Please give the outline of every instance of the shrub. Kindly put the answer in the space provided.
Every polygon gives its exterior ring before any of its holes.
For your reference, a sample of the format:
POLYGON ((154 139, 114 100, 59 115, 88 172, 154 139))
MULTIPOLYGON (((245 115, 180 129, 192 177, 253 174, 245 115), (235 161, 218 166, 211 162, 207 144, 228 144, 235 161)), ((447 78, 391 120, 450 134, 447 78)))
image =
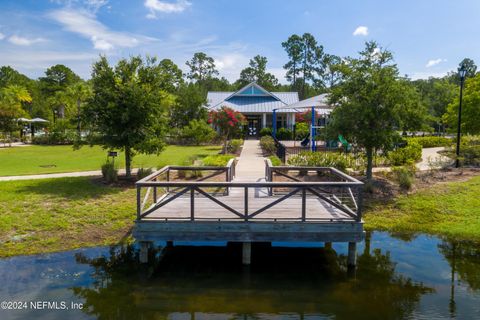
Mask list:
POLYGON ((310 128, 308 124, 306 123, 296 123, 295 128, 295 139, 298 140, 302 140, 309 135, 310 131, 310 128))
POLYGON ((259 133, 261 137, 266 136, 271 136, 272 134, 272 129, 268 127, 265 127, 261 129, 259 133))
POLYGON ((392 169, 393 179, 399 184, 400 188, 405 189, 403 190, 408 190, 412 187, 415 175, 415 166, 411 165, 412 166, 407 166, 393 167, 392 169))
POLYGON ((419 144, 424 148, 439 147, 443 147, 450 146, 452 143, 452 139, 444 137, 430 136, 428 137, 417 137, 407 138, 407 142, 410 144, 411 142, 415 142, 419 144))
POLYGON ((271 162, 273 166, 280 166, 282 165, 282 161, 281 160, 278 156, 274 155, 268 157, 271 162))
POLYGON ((422 155, 422 147, 419 143, 414 141, 410 141, 405 147, 396 149, 388 154, 388 158, 393 166, 398 166, 408 164, 412 164, 416 162, 421 159, 422 155))
POLYGON ((211 126, 204 121, 198 120, 191 120, 188 125, 182 128, 180 133, 182 142, 185 144, 189 144, 198 145, 211 142, 215 137, 216 133, 211 126))
POLYGON ((276 153, 276 148, 274 139, 270 136, 262 136, 260 140, 260 145, 263 151, 266 155, 272 155, 276 153))
POLYGON ((244 142, 242 139, 233 139, 227 142, 227 152, 230 153, 237 153, 240 149, 242 146, 244 142))
POLYGON ((284 128, 279 128, 276 134, 276 138, 279 140, 291 140, 293 137, 293 133, 291 130, 284 128))
POLYGON ((206 157, 202 159, 202 162, 204 166, 220 166, 218 167, 226 166, 230 159, 235 158, 235 155, 229 154, 222 154, 220 155, 211 155, 206 157))
POLYGON ((101 168, 103 179, 108 183, 112 183, 117 181, 118 179, 118 171, 115 167, 113 163, 114 162, 108 162, 107 160, 107 162, 103 164, 101 168))
POLYGON ((306 151, 293 156, 288 159, 287 164, 295 166, 305 166, 328 167, 334 167, 340 170, 345 172, 347 168, 351 168, 354 170, 359 170, 363 168, 363 161, 349 154, 338 153, 334 152, 316 152, 306 151))
POLYGON ((137 179, 140 180, 144 178, 153 173, 153 169, 151 168, 139 168, 137 172, 137 179))

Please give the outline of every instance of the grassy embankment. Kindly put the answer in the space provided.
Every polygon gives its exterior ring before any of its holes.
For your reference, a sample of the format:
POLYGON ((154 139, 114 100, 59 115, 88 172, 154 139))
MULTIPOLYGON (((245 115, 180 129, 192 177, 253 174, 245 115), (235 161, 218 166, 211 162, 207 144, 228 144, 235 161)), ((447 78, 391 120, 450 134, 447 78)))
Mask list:
MULTIPOLYGON (((0 176, 25 175, 36 174, 100 170, 101 165, 106 161, 107 151, 97 146, 91 147, 85 146, 78 150, 74 150, 71 146, 28 146, 24 147, 19 147, 0 149, 0 176)), ((142 167, 161 167, 167 164, 182 164, 192 157, 197 157, 201 158, 210 155, 216 154, 220 151, 221 147, 217 146, 167 146, 165 150, 159 155, 147 155, 139 154, 134 157, 133 162, 133 167, 137 168, 142 167)), ((124 168, 124 154, 120 151, 115 161, 119 168, 124 168)))
POLYGON ((15 255, 59 251, 86 246, 103 245, 118 243, 128 232, 132 225, 135 218, 135 192, 133 188, 110 187, 94 181, 90 178, 80 177, 78 178, 64 178, 0 182, 0 257, 15 255))
POLYGON ((385 230, 395 232, 402 232, 425 233, 450 237, 457 239, 480 240, 480 175, 463 182, 453 182, 437 184, 427 189, 423 189, 412 194, 400 196, 389 204, 376 204, 366 210, 364 218, 366 230, 385 230))

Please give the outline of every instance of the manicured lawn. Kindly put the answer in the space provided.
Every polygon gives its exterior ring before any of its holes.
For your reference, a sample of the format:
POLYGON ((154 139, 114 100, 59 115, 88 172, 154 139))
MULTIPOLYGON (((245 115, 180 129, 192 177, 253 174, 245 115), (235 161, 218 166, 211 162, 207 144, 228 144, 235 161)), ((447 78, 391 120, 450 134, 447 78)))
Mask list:
MULTIPOLYGON (((106 161, 107 151, 97 146, 93 147, 85 146, 78 150, 74 150, 71 146, 29 146, 25 147, 20 147, 0 149, 0 176, 20 175, 50 173, 99 170, 101 165, 106 161)), ((147 155, 139 154, 134 157, 133 162, 133 167, 161 167, 167 164, 182 164, 189 159, 193 157, 197 157, 201 158, 209 155, 216 154, 220 151, 220 146, 169 146, 159 155, 147 155)), ((120 151, 116 160, 120 168, 124 168, 124 154, 120 151)))
POLYGON ((127 235, 135 218, 135 190, 131 188, 111 187, 105 186, 89 178, 66 178, 0 182, 0 257, 15 255, 59 251, 86 246, 105 245, 117 243, 127 235))
POLYGON ((402 196, 389 205, 378 205, 367 210, 365 216, 365 228, 371 230, 383 230, 405 232, 421 232, 452 237, 460 239, 480 240, 480 175, 464 182, 447 183, 433 186, 429 189, 420 191, 412 195, 402 196))

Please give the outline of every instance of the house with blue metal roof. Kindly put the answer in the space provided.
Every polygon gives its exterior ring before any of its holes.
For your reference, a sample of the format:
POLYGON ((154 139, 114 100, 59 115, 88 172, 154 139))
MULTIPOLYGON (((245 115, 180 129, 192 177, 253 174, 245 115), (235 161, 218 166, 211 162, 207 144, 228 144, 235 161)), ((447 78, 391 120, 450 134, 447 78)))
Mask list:
POLYGON ((273 127, 273 111, 276 110, 276 128, 287 128, 292 129, 295 123, 295 114, 297 110, 287 108, 288 106, 299 102, 298 92, 270 92, 253 82, 235 92, 208 92, 207 97, 207 108, 210 110, 217 110, 224 106, 228 107, 240 112, 246 117, 248 125, 248 134, 255 137, 263 127, 273 127))

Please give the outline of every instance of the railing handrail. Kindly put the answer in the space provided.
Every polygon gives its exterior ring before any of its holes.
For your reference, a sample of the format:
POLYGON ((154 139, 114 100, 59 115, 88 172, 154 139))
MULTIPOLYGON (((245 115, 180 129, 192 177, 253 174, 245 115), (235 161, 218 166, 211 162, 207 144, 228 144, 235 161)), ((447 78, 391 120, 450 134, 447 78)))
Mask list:
MULTIPOLYGON (((140 184, 142 183, 149 182, 160 175, 167 172, 171 170, 206 171, 226 171, 231 170, 235 165, 235 158, 231 158, 228 162, 226 166, 189 166, 169 165, 165 166, 149 175, 137 181, 136 184, 140 184)), ((233 176, 230 177, 233 178, 233 176)))
POLYGON ((270 160, 268 158, 266 162, 266 166, 270 169, 268 170, 285 170, 298 171, 302 170, 313 171, 324 170, 328 171, 349 181, 363 184, 362 182, 355 178, 344 173, 336 168, 332 167, 327 167, 305 166, 285 166, 287 165, 279 166, 273 166, 270 160))
POLYGON ((250 188, 273 187, 279 188, 284 187, 310 187, 323 186, 342 187, 363 186, 362 182, 345 181, 313 182, 232 182, 195 181, 147 181, 143 182, 137 181, 136 186, 164 186, 187 187, 191 186, 210 187, 246 187, 250 188))

